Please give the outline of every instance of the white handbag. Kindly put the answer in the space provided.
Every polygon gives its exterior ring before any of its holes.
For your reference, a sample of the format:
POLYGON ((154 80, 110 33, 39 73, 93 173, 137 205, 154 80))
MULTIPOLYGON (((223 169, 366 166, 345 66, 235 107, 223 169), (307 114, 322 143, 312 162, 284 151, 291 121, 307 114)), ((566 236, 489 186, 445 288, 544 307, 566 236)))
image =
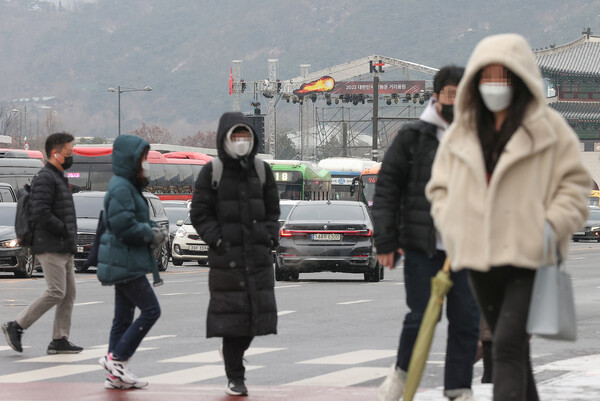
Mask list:
POLYGON ((554 231, 547 221, 544 228, 544 254, 547 258, 550 253, 553 259, 538 268, 535 276, 530 304, 526 329, 528 333, 549 339, 575 341, 577 332, 574 300, 570 275, 566 272, 558 251, 554 231))

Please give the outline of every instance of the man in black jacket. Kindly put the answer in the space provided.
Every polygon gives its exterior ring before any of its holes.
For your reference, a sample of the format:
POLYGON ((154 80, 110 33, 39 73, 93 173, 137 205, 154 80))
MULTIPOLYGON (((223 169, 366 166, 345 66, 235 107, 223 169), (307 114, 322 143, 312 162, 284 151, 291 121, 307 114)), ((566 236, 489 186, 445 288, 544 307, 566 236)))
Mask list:
MULTIPOLYGON (((425 196, 425 187, 431 176, 431 169, 439 142, 453 118, 453 106, 456 89, 464 70, 453 65, 441 69, 434 78, 434 93, 432 99, 416 123, 406 125, 400 131, 386 153, 380 170, 375 192, 373 212, 375 240, 379 262, 383 265, 393 269, 395 261, 401 254, 405 256, 404 277, 407 304, 409 311, 405 317, 396 361, 378 392, 378 401, 398 401, 403 394, 407 370, 416 338, 430 294, 430 281, 442 267, 445 259, 444 247, 434 226, 430 211, 430 204, 425 196)), ((452 400, 461 401, 472 400, 472 368, 477 348, 479 316, 478 308, 469 288, 465 271, 450 274, 454 284, 447 296, 448 337, 446 355, 444 389, 445 396, 452 400)))
POLYGON ((258 147, 258 138, 247 118, 243 114, 230 112, 221 117, 217 133, 218 158, 205 166, 198 176, 192 202, 190 214, 191 222, 200 236, 209 246, 209 283, 210 297, 207 319, 207 337, 223 337, 222 351, 228 382, 225 392, 230 395, 247 396, 243 356, 255 335, 277 334, 277 312, 274 291, 274 276, 271 251, 278 243, 279 196, 273 173, 267 164, 255 158, 258 147), (220 181, 215 182, 218 171, 222 171, 220 181))
POLYGON ((72 353, 80 353, 83 348, 76 346, 68 341, 70 331, 72 311, 75 298, 74 259, 77 231, 75 210, 72 195, 67 180, 62 173, 72 165, 73 144, 74 137, 66 133, 54 133, 47 138, 45 146, 48 161, 32 180, 29 203, 30 219, 33 223, 33 240, 32 251, 41 262, 47 286, 46 291, 18 315, 15 321, 4 323, 2 329, 11 348, 18 352, 22 352, 21 338, 23 331, 28 328, 52 307, 56 305, 52 339, 47 349, 47 354, 72 353))

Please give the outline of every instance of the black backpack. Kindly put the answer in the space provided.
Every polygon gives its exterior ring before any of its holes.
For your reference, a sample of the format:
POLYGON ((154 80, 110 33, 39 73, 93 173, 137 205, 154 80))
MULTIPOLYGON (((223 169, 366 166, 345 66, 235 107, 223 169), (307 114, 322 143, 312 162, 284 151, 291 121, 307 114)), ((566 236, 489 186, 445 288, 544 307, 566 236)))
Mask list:
POLYGON ((25 247, 31 247, 33 243, 33 231, 29 211, 29 197, 31 188, 29 184, 26 184, 17 202, 15 221, 15 231, 20 246, 25 247))

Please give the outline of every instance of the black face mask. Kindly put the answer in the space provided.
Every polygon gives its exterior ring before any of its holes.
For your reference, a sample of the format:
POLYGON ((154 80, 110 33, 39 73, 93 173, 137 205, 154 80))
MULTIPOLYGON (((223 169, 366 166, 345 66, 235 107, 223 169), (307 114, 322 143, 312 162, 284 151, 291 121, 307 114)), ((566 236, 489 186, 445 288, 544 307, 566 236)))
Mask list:
POLYGON ((441 116, 450 124, 452 123, 454 116, 454 110, 453 105, 441 104, 441 116))
POLYGON ((61 167, 65 170, 69 169, 72 165, 73 163, 73 157, 71 156, 67 157, 64 157, 64 161, 65 162, 61 163, 61 167))

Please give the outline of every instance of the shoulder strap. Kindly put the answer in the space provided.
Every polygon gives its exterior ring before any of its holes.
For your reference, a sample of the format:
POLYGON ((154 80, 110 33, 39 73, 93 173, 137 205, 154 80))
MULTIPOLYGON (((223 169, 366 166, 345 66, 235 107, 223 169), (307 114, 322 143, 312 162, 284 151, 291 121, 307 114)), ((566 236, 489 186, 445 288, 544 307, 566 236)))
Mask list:
POLYGON ((216 190, 218 187, 222 176, 223 170, 223 163, 221 159, 217 157, 211 161, 212 165, 212 178, 211 182, 212 184, 212 188, 216 190))
POLYGON ((266 181, 266 168, 265 164, 260 158, 256 157, 255 156, 254 161, 255 170, 257 174, 262 186, 264 186, 266 181))

